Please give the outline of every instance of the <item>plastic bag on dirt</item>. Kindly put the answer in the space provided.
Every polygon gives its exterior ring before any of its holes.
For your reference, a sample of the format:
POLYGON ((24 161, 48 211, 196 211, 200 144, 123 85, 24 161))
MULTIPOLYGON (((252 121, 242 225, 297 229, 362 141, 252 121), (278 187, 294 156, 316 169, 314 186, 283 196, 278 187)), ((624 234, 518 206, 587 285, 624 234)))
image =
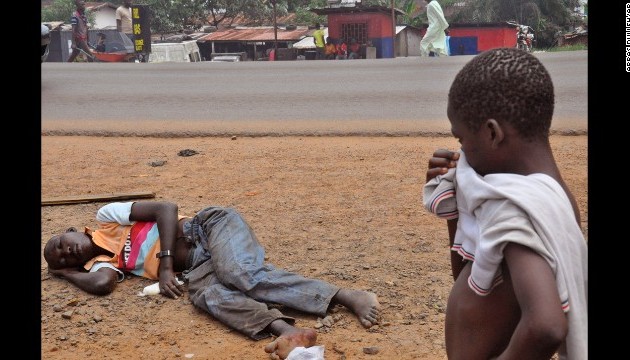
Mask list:
POLYGON ((324 353, 325 349, 323 345, 318 346, 312 346, 307 348, 303 347, 297 347, 292 350, 287 356, 286 360, 324 360, 324 353))

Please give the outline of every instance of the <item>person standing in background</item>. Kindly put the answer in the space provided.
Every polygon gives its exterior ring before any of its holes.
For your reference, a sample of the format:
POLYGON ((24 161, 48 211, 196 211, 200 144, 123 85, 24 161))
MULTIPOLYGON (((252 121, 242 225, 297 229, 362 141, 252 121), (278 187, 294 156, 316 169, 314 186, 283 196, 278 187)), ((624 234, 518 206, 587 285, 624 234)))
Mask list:
POLYGON ((86 54, 88 62, 94 62, 94 55, 88 45, 88 28, 85 4, 85 0, 75 0, 76 10, 72 15, 71 19, 72 31, 72 42, 71 47, 72 51, 67 61, 68 62, 74 62, 76 58, 82 50, 86 54))
POLYGON ((116 27, 118 32, 122 32, 126 34, 133 43, 133 39, 134 40, 132 23, 131 10, 131 6, 132 0, 123 0, 123 4, 117 8, 115 13, 116 19, 116 27))
POLYGON ((325 35, 324 31, 321 28, 319 23, 316 23, 315 26, 316 29, 313 34, 313 38, 317 53, 316 58, 317 60, 321 60, 325 59, 325 40, 324 42, 325 35))
POLYGON ((420 43, 421 56, 428 56, 432 52, 436 56, 448 56, 446 45, 446 39, 445 30, 448 29, 449 25, 445 18, 441 7, 437 0, 424 0, 427 4, 426 8, 429 25, 425 34, 420 43))

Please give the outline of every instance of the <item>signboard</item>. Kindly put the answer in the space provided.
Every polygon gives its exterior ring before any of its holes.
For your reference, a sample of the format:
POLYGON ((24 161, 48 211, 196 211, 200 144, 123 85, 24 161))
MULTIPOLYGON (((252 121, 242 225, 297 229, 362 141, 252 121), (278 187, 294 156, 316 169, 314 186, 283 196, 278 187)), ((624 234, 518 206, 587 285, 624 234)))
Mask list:
POLYGON ((150 18, 150 10, 148 5, 132 5, 131 8, 132 26, 134 38, 134 49, 136 54, 149 54, 151 51, 151 41, 150 18))

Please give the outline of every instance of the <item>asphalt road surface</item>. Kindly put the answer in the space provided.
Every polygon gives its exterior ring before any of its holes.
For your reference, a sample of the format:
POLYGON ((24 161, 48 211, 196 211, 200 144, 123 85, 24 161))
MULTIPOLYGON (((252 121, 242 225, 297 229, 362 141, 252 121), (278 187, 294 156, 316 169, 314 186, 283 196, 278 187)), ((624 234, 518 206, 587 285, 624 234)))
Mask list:
MULTIPOLYGON (((42 134, 52 135, 183 136, 205 136, 230 135, 253 136, 302 135, 379 135, 392 136, 449 134, 450 128, 446 114, 447 93, 453 78, 471 56, 454 56, 445 58, 424 58, 414 57, 390 59, 335 61, 290 61, 223 63, 216 62, 178 63, 43 63, 41 67, 42 113, 42 134)), ((536 53, 550 73, 554 82, 556 104, 552 128, 553 132, 587 134, 587 51, 536 53)))

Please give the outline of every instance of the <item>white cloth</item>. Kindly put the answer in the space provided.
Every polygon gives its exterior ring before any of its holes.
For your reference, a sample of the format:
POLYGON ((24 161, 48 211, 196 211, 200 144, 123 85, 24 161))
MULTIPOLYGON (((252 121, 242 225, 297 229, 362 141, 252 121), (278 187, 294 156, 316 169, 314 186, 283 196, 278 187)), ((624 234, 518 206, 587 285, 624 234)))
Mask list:
POLYGON ((448 56, 446 48, 446 35, 444 31, 449 27, 449 25, 445 18, 441 7, 437 0, 433 0, 427 4, 427 14, 429 25, 425 34, 420 43, 421 56, 428 56, 431 51, 435 52, 440 56, 448 56))
POLYGON ((96 215, 96 220, 100 222, 113 223, 117 223, 123 225, 131 225, 134 223, 128 219, 131 213, 131 208, 134 202, 132 201, 130 202, 118 202, 110 203, 105 205, 99 209, 96 215))
POLYGON ((446 174, 437 176, 426 183, 423 188, 423 204, 426 210, 441 218, 444 218, 448 220, 457 218, 458 214, 457 203, 455 195, 455 168, 450 168, 446 174))
POLYGON ((576 221, 571 203, 561 186, 552 178, 544 174, 533 174, 526 176, 505 173, 480 176, 470 167, 462 150, 455 173, 456 186, 455 190, 459 217, 453 248, 466 258, 473 260, 472 271, 468 282, 473 291, 481 295, 489 293, 500 275, 500 264, 503 259, 503 249, 508 242, 514 242, 528 247, 540 254, 549 264, 555 274, 557 286, 564 310, 568 315, 569 332, 560 352, 560 359, 587 359, 588 354, 587 279, 587 246, 580 227, 576 221))

